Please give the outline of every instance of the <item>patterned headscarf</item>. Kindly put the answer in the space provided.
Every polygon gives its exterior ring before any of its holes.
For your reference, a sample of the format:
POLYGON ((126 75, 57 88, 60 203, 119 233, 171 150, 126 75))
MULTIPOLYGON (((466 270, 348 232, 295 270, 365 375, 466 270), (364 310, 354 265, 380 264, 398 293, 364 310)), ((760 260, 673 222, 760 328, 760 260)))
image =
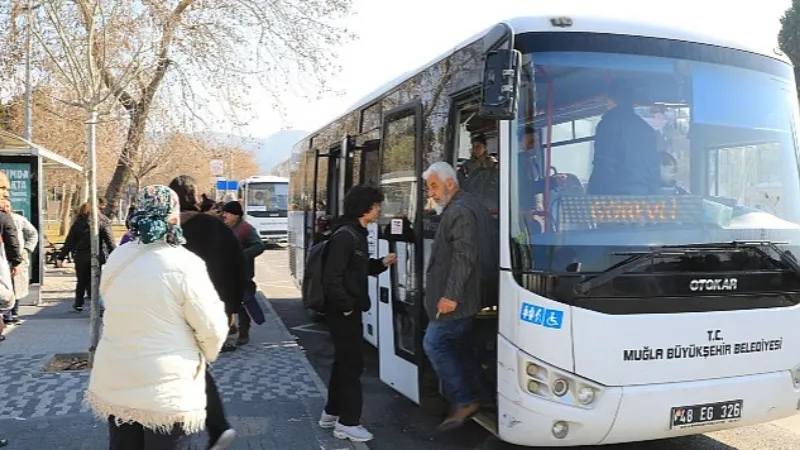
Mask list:
POLYGON ((186 242, 179 224, 180 218, 179 198, 175 192, 167 186, 159 185, 151 185, 142 189, 137 198, 137 208, 130 218, 130 230, 134 239, 138 240, 142 243, 147 244, 161 240, 165 240, 170 245, 181 245, 186 242))

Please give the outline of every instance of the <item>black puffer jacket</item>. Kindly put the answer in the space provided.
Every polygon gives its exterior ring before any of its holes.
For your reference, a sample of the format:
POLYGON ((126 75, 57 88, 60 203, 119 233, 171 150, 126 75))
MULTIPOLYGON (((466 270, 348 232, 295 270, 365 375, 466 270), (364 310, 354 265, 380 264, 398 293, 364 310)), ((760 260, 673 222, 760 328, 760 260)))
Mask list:
POLYGON ((184 247, 200 257, 206 264, 209 276, 221 300, 225 303, 226 311, 229 315, 238 312, 242 303, 246 278, 245 258, 238 240, 231 229, 219 219, 213 216, 195 211, 183 211, 181 215, 181 226, 187 242, 184 247))
POLYGON ((369 311, 371 304, 368 293, 368 276, 378 275, 387 269, 380 259, 371 259, 369 255, 367 237, 368 232, 358 221, 341 219, 334 227, 328 243, 326 244, 322 278, 323 287, 326 294, 326 307, 345 312, 354 310, 369 311))
MULTIPOLYGON (((72 254, 75 265, 83 265, 91 263, 91 252, 90 225, 88 217, 79 216, 72 224, 60 252, 58 259, 62 260, 66 258, 67 254, 72 254)), ((98 222, 99 234, 99 247, 98 260, 101 265, 105 263, 109 254, 116 248, 110 223, 106 217, 101 215, 98 222)))
POLYGON ((7 261, 9 262, 10 267, 15 267, 21 264, 22 260, 23 243, 19 242, 17 230, 12 216, 4 212, 0 212, 0 235, 5 252, 7 261))

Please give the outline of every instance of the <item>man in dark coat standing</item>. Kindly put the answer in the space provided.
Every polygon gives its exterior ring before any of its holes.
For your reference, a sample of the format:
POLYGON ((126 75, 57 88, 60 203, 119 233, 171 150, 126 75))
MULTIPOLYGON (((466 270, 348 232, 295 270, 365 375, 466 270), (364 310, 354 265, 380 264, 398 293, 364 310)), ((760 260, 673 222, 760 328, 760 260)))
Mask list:
POLYGON ((430 320, 423 339, 423 348, 440 380, 448 399, 454 408, 453 412, 438 428, 443 431, 457 428, 480 408, 481 403, 494 400, 470 340, 474 318, 481 310, 484 301, 497 294, 498 278, 498 243, 487 237, 492 236, 493 218, 478 198, 459 189, 456 171, 447 162, 436 162, 423 175, 431 198, 441 209, 441 221, 437 229, 426 274, 425 308, 430 320))
MULTIPOLYGON (((253 300, 257 290, 257 286, 254 280, 255 274, 255 259, 264 252, 265 248, 258 231, 251 225, 243 219, 244 211, 239 201, 230 201, 222 209, 222 219, 225 224, 232 229, 243 251, 245 257, 246 267, 245 298, 249 301, 253 300)), ((238 330, 239 335, 236 342, 237 347, 248 344, 250 338, 251 318, 243 303, 237 314, 238 320, 238 330)))
MULTIPOLYGON (((233 232, 218 217, 200 213, 198 206, 199 196, 197 192, 195 180, 189 176, 184 175, 174 178, 169 186, 179 196, 181 213, 181 225, 186 241, 184 247, 197 255, 205 262, 209 276, 220 298, 224 303, 229 320, 241 307, 244 292, 245 274, 245 259, 241 248, 233 232)), ((225 415, 223 406, 217 387, 210 370, 206 370, 206 382, 207 410, 206 428, 208 432, 212 449, 227 448, 236 435, 225 415)), ((235 346, 226 343, 223 347, 222 352, 236 350, 235 346)))

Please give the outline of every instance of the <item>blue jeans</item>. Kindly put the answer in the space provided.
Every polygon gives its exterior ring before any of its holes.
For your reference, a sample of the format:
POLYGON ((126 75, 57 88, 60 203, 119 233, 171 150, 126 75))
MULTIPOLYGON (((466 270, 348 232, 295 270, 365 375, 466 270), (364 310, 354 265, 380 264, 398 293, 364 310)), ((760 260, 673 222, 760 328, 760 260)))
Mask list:
POLYGON ((471 341, 471 333, 474 318, 469 318, 446 321, 431 321, 428 325, 423 341, 423 348, 438 376, 444 390, 444 394, 450 403, 456 407, 465 407, 482 400, 489 400, 491 396, 487 382, 475 351, 475 347, 471 341))

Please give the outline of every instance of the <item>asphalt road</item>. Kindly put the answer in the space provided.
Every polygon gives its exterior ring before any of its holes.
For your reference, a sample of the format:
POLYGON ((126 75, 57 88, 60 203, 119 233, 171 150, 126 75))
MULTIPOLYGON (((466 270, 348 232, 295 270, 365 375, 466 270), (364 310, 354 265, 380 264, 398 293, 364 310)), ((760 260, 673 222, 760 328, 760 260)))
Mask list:
MULTIPOLYGON (((367 344, 366 366, 363 381, 365 400, 363 419, 364 425, 373 431, 376 437, 368 446, 373 450, 457 450, 508 450, 524 448, 503 443, 475 423, 470 423, 453 433, 436 433, 434 429, 441 419, 424 411, 379 381, 377 352, 367 344)), ((288 255, 286 249, 274 248, 266 251, 259 259, 257 266, 257 281, 261 290, 265 292, 278 314, 303 347, 312 365, 323 380, 328 380, 333 354, 333 349, 325 326, 311 321, 302 306, 288 270, 288 255)), ((788 419, 762 425, 684 438, 631 444, 590 447, 606 450, 777 450, 800 449, 800 415, 788 419)))

